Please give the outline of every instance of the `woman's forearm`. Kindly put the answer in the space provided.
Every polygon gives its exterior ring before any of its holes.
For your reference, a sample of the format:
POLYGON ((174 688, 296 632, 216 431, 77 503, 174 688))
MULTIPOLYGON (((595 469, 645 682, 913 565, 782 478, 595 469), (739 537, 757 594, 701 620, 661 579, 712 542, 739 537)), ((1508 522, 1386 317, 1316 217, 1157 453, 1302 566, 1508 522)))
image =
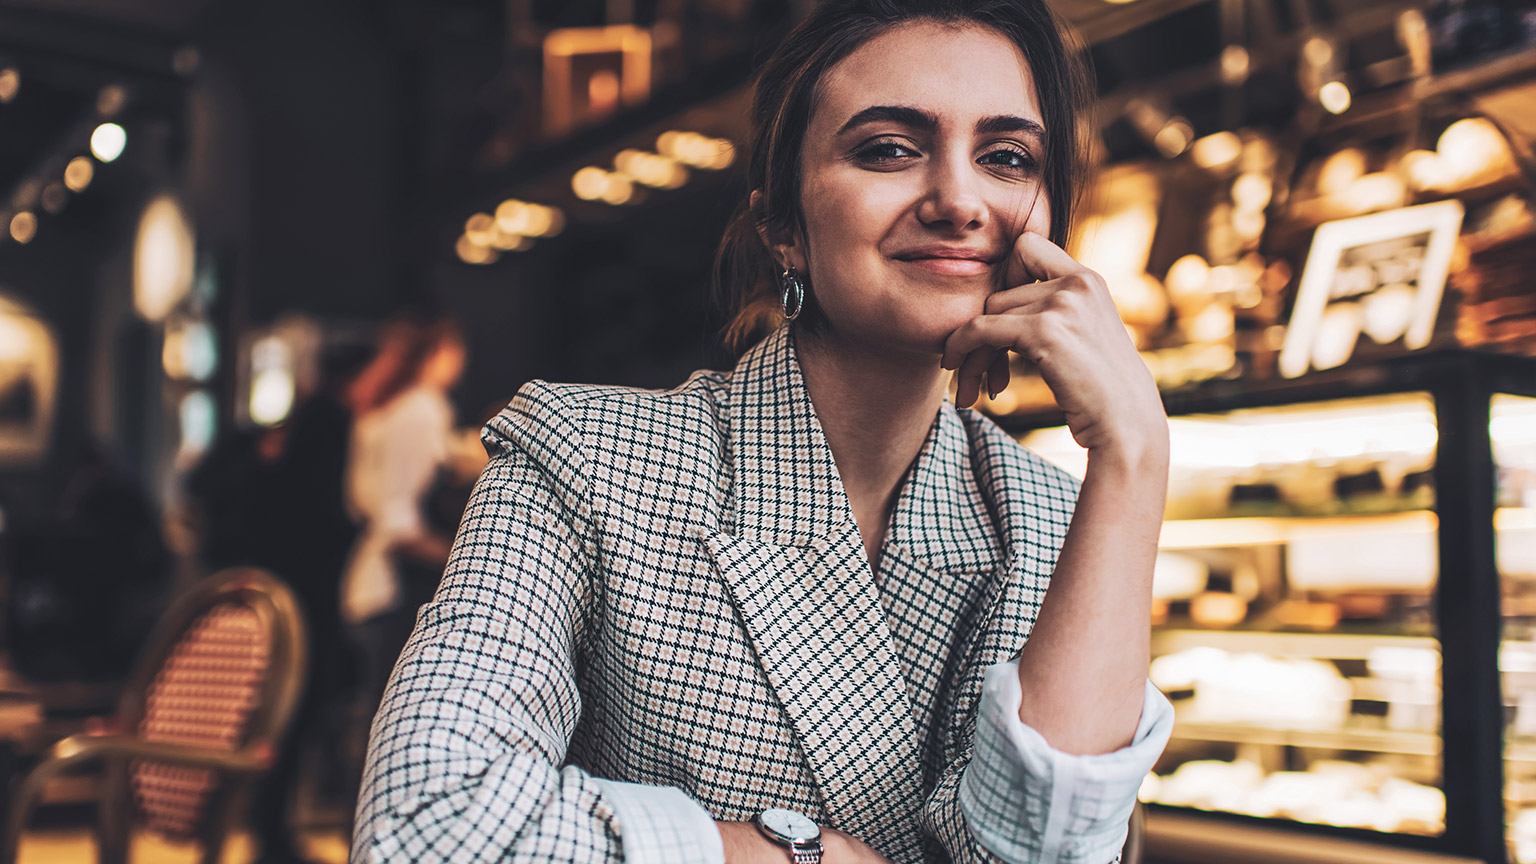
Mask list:
POLYGON ((1023 696, 1019 717, 1057 749, 1070 754, 1103 754, 1130 744, 1140 718, 1149 659, 1151 583, 1167 490, 1168 446, 1164 437, 1137 447, 1091 452, 1075 512, 1047 594, 1020 659, 1019 672, 1023 696))

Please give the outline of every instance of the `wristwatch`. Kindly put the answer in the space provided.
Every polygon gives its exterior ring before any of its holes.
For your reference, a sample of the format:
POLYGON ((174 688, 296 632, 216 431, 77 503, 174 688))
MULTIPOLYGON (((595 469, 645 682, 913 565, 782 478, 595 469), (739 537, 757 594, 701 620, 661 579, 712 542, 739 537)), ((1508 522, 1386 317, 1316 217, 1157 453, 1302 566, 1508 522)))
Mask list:
POLYGON ((798 812, 779 808, 769 808, 758 815, 755 821, 759 829, 771 840, 789 850, 792 864, 820 864, 823 848, 820 840, 821 830, 815 822, 798 812))

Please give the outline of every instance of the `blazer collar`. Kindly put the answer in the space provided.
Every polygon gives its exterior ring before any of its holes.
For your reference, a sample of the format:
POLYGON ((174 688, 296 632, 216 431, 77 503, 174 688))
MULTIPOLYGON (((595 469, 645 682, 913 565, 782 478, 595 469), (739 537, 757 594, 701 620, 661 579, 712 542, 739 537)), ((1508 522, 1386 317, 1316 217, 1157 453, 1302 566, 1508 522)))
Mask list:
POLYGON ((998 526, 991 508, 992 494, 979 485, 973 461, 973 443, 960 412, 948 401, 942 404, 923 445, 901 485, 887 533, 883 555, 902 557, 940 575, 949 577, 992 571, 1004 557, 998 526))
POLYGON ((803 546, 853 523, 851 508, 821 426, 807 392, 790 326, 781 327, 742 357, 731 378, 729 417, 734 455, 732 472, 735 503, 734 535, 777 545, 803 546))
MULTIPOLYGON (((804 546, 853 524, 851 507, 820 423, 806 389, 790 326, 777 330, 741 358, 732 377, 729 413, 734 454, 732 476, 735 495, 734 525, 728 529, 736 536, 781 545, 804 546)), ((1012 556, 1002 551, 1002 542, 1023 529, 1014 524, 1025 515, 1017 505, 998 512, 993 507, 996 490, 982 487, 977 478, 998 476, 990 470, 999 459, 1013 454, 995 452, 994 442, 973 439, 979 423, 987 422, 973 412, 960 412, 948 401, 942 404, 919 453, 902 484, 887 533, 885 550, 917 559, 939 573, 971 573, 991 570, 1012 556)))

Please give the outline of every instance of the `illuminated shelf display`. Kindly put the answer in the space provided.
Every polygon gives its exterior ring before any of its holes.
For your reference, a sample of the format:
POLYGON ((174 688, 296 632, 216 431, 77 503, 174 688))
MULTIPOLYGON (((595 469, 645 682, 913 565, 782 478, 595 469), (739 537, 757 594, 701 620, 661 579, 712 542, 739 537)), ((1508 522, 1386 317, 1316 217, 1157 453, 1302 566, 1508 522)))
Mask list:
MULTIPOLYGON (((1466 826, 1502 796, 1507 803, 1505 836, 1511 861, 1536 864, 1536 397, 1504 395, 1474 367, 1485 362, 1528 390, 1536 387, 1530 363, 1447 355, 1379 374, 1363 389, 1356 379, 1334 378, 1281 391, 1191 397, 1170 405, 1172 454, 1169 495, 1154 578, 1151 681, 1172 699, 1176 719, 1171 741, 1141 790, 1142 800, 1160 807, 1223 813, 1383 844, 1478 855, 1466 826), (1497 663, 1503 690, 1505 790, 1480 790, 1478 803, 1466 799, 1464 717, 1498 711, 1490 688, 1486 707, 1471 706, 1458 665, 1479 620, 1456 612, 1466 585, 1480 577, 1464 543, 1481 543, 1500 580, 1505 629, 1497 663), (1489 448, 1497 469, 1495 506, 1468 506, 1484 487, 1461 482, 1479 447, 1489 448), (1477 393, 1494 393, 1486 419, 1477 420, 1477 393)), ((1013 428, 1022 444, 1080 477, 1086 457, 1065 428, 1013 428)))
POLYGON ((1503 620, 1500 666, 1505 723, 1505 793, 1509 857, 1515 864, 1536 864, 1536 399, 1497 393, 1489 405, 1499 513, 1516 515, 1497 534, 1496 559, 1499 572, 1503 620))

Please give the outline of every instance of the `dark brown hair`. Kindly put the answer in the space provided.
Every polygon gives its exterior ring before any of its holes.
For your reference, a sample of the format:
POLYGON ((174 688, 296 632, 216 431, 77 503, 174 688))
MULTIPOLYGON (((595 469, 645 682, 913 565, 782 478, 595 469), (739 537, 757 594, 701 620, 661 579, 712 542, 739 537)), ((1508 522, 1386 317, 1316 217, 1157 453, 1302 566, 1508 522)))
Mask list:
MULTIPOLYGON (((1017 44, 1030 68, 1041 105, 1046 137, 1041 172, 1052 216, 1051 241, 1064 246, 1087 169, 1086 137, 1078 125, 1086 119, 1093 92, 1086 55, 1045 0, 826 0, 789 33, 756 75, 747 149, 748 189, 762 192, 758 208, 744 204, 729 223, 717 253, 713 275, 713 300, 717 310, 728 322, 721 338, 727 349, 738 354, 781 320, 777 267, 758 233, 761 224, 771 236, 805 236, 800 200, 803 139, 816 105, 819 84, 827 71, 866 42, 900 24, 918 20, 985 26, 1017 44)), ((821 314, 810 289, 802 317, 815 325, 821 314)))

